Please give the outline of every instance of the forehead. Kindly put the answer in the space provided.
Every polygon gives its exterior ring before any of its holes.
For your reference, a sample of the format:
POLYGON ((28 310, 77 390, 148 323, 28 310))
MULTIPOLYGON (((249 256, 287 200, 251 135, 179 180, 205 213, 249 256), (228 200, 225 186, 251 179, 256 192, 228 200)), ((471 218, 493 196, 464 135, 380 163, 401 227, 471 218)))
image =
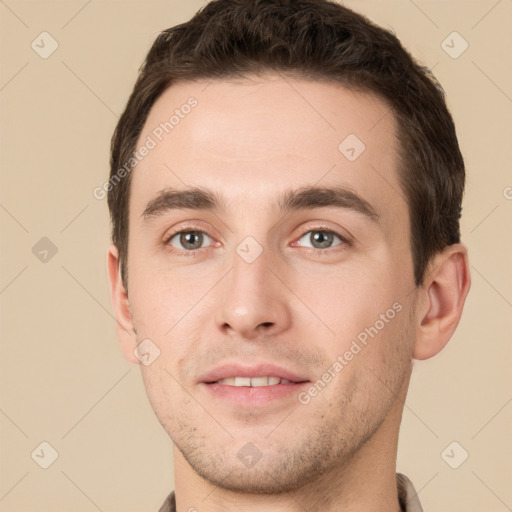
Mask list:
POLYGON ((403 216, 406 205, 401 193, 396 170, 398 165, 395 121, 387 104, 372 94, 356 92, 336 84, 287 78, 276 74, 243 79, 183 82, 170 86, 152 106, 136 147, 152 146, 133 171, 131 190, 131 216, 140 216, 146 204, 166 187, 202 186, 219 191, 228 199, 245 203, 252 201, 260 208, 264 201, 270 203, 272 194, 307 185, 344 185, 356 191, 379 209, 384 207, 393 217, 403 216))

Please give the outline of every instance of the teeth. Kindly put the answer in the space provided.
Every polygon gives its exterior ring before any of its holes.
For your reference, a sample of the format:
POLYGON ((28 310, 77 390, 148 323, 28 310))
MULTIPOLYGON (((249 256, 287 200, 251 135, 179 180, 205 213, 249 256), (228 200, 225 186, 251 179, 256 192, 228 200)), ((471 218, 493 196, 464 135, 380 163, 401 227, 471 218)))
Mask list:
POLYGON ((235 377, 235 381, 234 385, 237 387, 242 386, 251 386, 251 378, 237 377, 235 377))
POLYGON ((265 377, 256 377, 252 378, 246 377, 232 377, 219 380, 218 383, 239 387, 244 386, 249 387, 257 387, 270 386, 274 385, 291 383, 292 381, 285 379, 281 379, 277 377, 265 377))
POLYGON ((219 381, 217 382, 229 385, 235 386, 235 378, 233 377, 231 378, 226 378, 219 381))
POLYGON ((253 387, 267 386, 269 385, 269 381, 268 377, 255 377, 257 378, 246 379, 250 381, 249 384, 245 384, 245 385, 249 385, 253 387))

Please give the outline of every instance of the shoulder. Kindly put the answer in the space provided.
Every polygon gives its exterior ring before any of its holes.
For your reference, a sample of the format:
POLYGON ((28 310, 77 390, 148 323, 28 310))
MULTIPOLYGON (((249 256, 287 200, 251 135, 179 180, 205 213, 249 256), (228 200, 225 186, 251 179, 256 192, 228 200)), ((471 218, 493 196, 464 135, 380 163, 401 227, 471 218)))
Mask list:
POLYGON ((173 490, 168 496, 165 501, 160 508, 158 512, 176 512, 175 493, 173 490))
POLYGON ((423 512, 423 509, 418 498, 418 494, 415 489, 414 486, 409 478, 403 474, 399 473, 396 473, 396 479, 397 483, 398 495, 400 505, 403 512, 423 512))

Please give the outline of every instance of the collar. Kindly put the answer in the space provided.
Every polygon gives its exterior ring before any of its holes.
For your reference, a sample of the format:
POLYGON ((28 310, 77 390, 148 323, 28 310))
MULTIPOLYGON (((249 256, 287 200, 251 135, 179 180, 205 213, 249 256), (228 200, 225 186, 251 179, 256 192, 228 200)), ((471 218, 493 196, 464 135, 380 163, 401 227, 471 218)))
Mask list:
MULTIPOLYGON (((399 502, 402 512, 423 512, 423 509, 421 505, 416 491, 411 481, 404 475, 400 473, 396 473, 396 478, 399 502)), ((176 512, 175 492, 173 490, 168 496, 158 512, 176 512)))

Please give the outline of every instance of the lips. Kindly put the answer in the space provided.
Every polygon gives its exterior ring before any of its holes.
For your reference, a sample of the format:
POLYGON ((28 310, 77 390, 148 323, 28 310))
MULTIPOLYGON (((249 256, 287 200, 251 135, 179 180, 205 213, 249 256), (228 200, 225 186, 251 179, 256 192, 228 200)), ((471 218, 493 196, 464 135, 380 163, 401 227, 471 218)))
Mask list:
POLYGON ((240 386, 249 385, 253 382, 257 383, 259 378, 269 378, 269 382, 276 383, 275 379, 291 383, 298 383, 309 382, 309 379, 305 376, 288 369, 269 363, 263 363, 254 365, 242 365, 233 363, 220 366, 212 370, 200 377, 199 382, 209 384, 216 383, 224 379, 237 379, 240 386))

